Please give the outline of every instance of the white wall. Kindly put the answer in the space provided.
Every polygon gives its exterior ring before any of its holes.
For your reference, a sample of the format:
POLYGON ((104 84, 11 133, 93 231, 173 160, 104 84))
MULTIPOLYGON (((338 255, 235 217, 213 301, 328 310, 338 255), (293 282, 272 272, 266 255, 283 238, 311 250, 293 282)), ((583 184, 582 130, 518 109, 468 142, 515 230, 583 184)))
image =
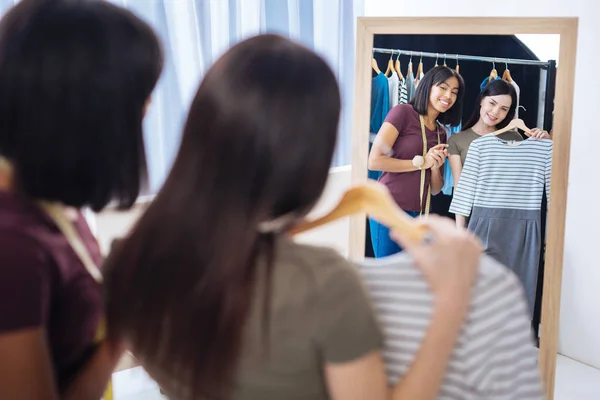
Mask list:
POLYGON ((598 93, 598 68, 600 64, 600 53, 597 40, 600 36, 600 25, 598 21, 600 10, 597 2, 590 0, 505 0, 492 7, 489 2, 472 2, 468 0, 428 0, 424 2, 412 1, 365 0, 365 16, 472 17, 476 16, 493 17, 579 17, 579 26, 572 135, 572 145, 569 181, 560 331, 560 353, 600 369, 600 260, 596 251, 600 234, 600 208, 594 202, 600 195, 600 181, 598 177, 597 156, 589 146, 598 139, 595 117, 600 107, 600 97, 598 93))

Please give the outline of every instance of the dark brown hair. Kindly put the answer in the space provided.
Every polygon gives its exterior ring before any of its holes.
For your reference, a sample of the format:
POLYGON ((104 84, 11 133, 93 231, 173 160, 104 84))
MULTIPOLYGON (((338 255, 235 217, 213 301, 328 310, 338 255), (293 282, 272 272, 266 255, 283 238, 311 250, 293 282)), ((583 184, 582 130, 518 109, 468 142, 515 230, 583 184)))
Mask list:
POLYGON ((0 23, 0 154, 8 159, 15 168, 16 190, 29 197, 57 201, 75 207, 89 206, 97 212, 113 200, 123 209, 134 203, 146 179, 146 163, 142 127, 144 109, 162 71, 163 53, 157 36, 148 25, 129 11, 101 0, 22 0, 7 12, 0 23))
POLYGON ((435 86, 439 86, 451 77, 455 77, 458 81, 459 85, 457 99, 451 108, 438 116, 437 120, 444 125, 458 126, 461 122, 463 109, 463 101, 465 89, 465 85, 464 80, 460 74, 451 68, 444 66, 437 66, 427 72, 420 81, 413 97, 410 102, 417 113, 421 115, 427 115, 428 109, 430 102, 431 89, 435 86))
POLYGON ((132 232, 109 258, 106 265, 107 317, 111 337, 127 340, 145 365, 157 367, 169 383, 177 382, 181 390, 176 395, 182 399, 226 398, 231 387, 234 372, 241 352, 244 329, 254 298, 261 298, 268 305, 268 293, 253 293, 256 282, 269 276, 276 233, 263 233, 259 228, 261 222, 292 215, 300 217, 309 211, 319 198, 326 182, 335 147, 340 109, 340 95, 335 77, 323 59, 300 45, 277 35, 260 35, 237 44, 212 66, 201 83, 190 109, 178 155, 164 186, 132 232))
POLYGON ((471 116, 462 129, 465 130, 472 128, 481 118, 480 112, 481 106, 481 102, 487 97, 502 95, 509 95, 511 98, 511 105, 505 118, 496 125, 496 129, 500 129, 506 127, 514 117, 517 105, 517 95, 513 85, 503 80, 499 79, 488 83, 480 93, 475 104, 475 107, 471 116))

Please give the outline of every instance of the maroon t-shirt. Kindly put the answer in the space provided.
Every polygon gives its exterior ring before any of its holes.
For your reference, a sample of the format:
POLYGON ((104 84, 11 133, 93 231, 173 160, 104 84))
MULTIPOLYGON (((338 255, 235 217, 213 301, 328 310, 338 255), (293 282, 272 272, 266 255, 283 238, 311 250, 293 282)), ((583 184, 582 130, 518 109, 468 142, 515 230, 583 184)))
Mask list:
MULTIPOLYGON (((55 224, 37 205, 18 195, 0 191, 0 334, 18 330, 43 326, 46 330, 48 342, 57 381, 61 390, 94 351, 93 340, 100 320, 102 307, 102 288, 90 275, 55 224)), ((92 258, 100 266, 101 254, 98 245, 81 214, 75 225, 92 258)))
MULTIPOLYGON (((385 121, 391 124, 398 130, 399 134, 392 148, 392 158, 406 160, 411 160, 418 155, 423 155, 423 141, 419 115, 410 104, 399 104, 392 108, 387 115, 385 121)), ((386 186, 397 203, 404 211, 421 212, 420 194, 421 178, 421 170, 401 173, 383 172, 378 180, 386 186)), ((438 135, 436 131, 429 130, 426 126, 427 150, 438 144, 438 135)), ((425 208, 426 195, 431 176, 431 170, 426 170, 423 203, 423 208, 425 208)), ((439 126, 440 143, 447 143, 447 136, 445 130, 439 126)))

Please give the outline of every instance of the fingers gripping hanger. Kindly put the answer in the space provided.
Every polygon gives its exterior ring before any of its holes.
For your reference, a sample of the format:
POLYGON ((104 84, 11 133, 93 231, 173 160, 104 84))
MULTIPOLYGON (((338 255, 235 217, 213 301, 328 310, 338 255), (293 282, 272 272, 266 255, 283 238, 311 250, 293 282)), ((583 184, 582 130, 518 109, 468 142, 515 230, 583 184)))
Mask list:
POLYGON ((364 213, 391 229, 396 230, 401 232, 410 239, 417 241, 421 241, 425 238, 426 230, 424 226, 417 223, 416 220, 409 216, 398 206, 389 193, 386 187, 380 183, 375 181, 370 181, 350 189, 345 193, 336 207, 330 212, 322 217, 312 221, 304 223, 292 229, 289 233, 298 234, 310 230, 336 220, 356 214, 364 213))

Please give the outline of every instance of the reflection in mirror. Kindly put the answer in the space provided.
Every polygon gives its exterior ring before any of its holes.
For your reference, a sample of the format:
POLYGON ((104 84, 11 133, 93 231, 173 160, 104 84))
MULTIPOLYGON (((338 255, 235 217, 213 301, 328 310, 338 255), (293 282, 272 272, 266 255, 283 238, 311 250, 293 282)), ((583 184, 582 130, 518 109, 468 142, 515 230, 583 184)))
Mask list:
MULTIPOLYGON (((544 263, 546 207, 549 196, 552 155, 552 129, 556 60, 539 60, 523 41, 528 35, 417 35, 374 35, 368 176, 385 184, 399 206, 413 217, 431 213, 453 218, 459 226, 466 227, 480 238, 488 254, 514 271, 523 285, 536 338, 540 317, 544 263)), ((388 229, 373 219, 368 219, 365 256, 379 258, 402 252, 401 247, 390 239, 388 229)), ((556 45, 551 51, 558 56, 558 40, 549 40, 556 45)))

